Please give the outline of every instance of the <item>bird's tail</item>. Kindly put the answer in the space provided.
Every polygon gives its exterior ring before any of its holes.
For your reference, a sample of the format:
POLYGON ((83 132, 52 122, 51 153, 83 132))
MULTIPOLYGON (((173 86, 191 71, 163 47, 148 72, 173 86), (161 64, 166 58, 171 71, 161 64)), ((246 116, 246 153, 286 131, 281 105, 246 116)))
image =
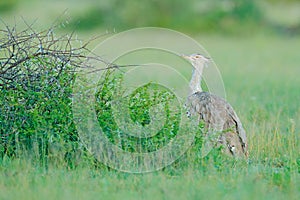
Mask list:
POLYGON ((248 146, 246 132, 238 116, 234 110, 232 108, 232 113, 230 113, 231 116, 236 123, 237 124, 237 128, 238 134, 242 144, 243 150, 246 156, 248 157, 248 146))

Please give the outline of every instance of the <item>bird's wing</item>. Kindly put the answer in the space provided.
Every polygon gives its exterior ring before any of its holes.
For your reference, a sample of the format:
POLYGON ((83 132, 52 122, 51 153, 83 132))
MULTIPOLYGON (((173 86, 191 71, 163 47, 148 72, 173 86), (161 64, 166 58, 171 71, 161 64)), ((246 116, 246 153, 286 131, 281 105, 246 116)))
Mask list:
POLYGON ((200 92, 192 94, 188 99, 190 110, 190 114, 193 115, 198 114, 200 119, 204 120, 207 124, 207 129, 213 132, 223 131, 223 126, 228 116, 232 118, 232 119, 236 125, 236 130, 242 144, 243 151, 247 154, 247 140, 246 133, 244 129, 240 120, 230 104, 223 99, 215 95, 205 92, 200 92))
POLYGON ((236 113, 232 108, 229 113, 229 114, 235 122, 236 124, 238 135, 242 143, 242 145, 244 152, 247 152, 247 138, 246 133, 243 127, 241 122, 236 113))
POLYGON ((188 98, 190 113, 192 115, 199 115, 199 120, 204 120, 207 126, 207 128, 213 131, 222 131, 223 126, 225 122, 226 113, 225 109, 221 109, 224 107, 224 102, 219 98, 218 97, 207 92, 197 92, 192 95, 188 98))

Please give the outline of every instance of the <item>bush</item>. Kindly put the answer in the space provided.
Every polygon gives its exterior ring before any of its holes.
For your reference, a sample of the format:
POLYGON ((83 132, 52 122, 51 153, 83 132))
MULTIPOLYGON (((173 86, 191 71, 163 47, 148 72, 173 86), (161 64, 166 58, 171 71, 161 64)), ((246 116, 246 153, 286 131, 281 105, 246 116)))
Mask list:
MULTIPOLYGON (((52 29, 40 32, 34 32, 32 27, 20 32, 16 32, 7 27, 7 30, 2 30, 5 34, 0 40, 0 54, 4 57, 0 59, 1 64, 0 73, 0 156, 18 157, 22 156, 47 165, 49 160, 53 164, 72 166, 80 162, 85 161, 96 163, 94 158, 81 143, 73 118, 72 105, 72 95, 73 83, 76 77, 76 71, 83 67, 92 67, 87 64, 86 59, 94 59, 98 61, 99 57, 89 57, 84 55, 85 45, 73 48, 72 44, 73 40, 69 37, 55 37, 52 29)), ((181 117, 181 107, 175 95, 166 88, 154 83, 149 83, 140 87, 127 96, 122 96, 126 88, 122 88, 123 75, 116 73, 108 67, 98 83, 98 89, 95 95, 96 102, 95 109, 99 124, 109 140, 120 148, 126 151, 139 153, 152 152, 160 149, 170 142, 178 133, 181 117), (158 120, 158 128, 154 126, 155 132, 140 138, 130 134, 132 130, 142 132, 131 127, 145 127, 158 120), (133 125, 124 128, 117 123, 116 119, 121 119, 128 110, 128 118, 133 125), (117 103, 119 112, 114 113, 112 102, 117 103)), ((197 156, 201 147, 202 126, 200 123, 199 130, 193 155, 197 156)), ((185 131, 192 131, 190 125, 185 131)))
POLYGON ((70 36, 65 35, 57 38, 54 33, 55 27, 38 32, 34 31, 33 27, 29 26, 24 30, 16 33, 16 27, 11 28, 7 26, 0 38, 0 53, 1 57, 0 62, 1 66, 0 71, 0 87, 1 91, 0 96, 0 156, 19 156, 28 153, 29 157, 37 158, 40 161, 45 161, 49 158, 56 160, 70 160, 70 155, 76 156, 75 152, 78 146, 78 138, 72 115, 72 88, 75 77, 75 71, 81 67, 86 59, 85 52, 86 44, 79 46, 73 43, 78 42, 70 36))
MULTIPOLYGON (((136 152, 151 152, 159 149, 168 143, 172 138, 176 136, 179 127, 180 117, 180 108, 175 96, 171 92, 164 88, 160 87, 156 84, 152 83, 147 84, 137 89, 127 97, 118 98, 117 96, 122 94, 122 76, 120 75, 116 76, 112 71, 107 71, 100 82, 101 84, 96 95, 96 108, 99 124, 106 135, 110 140, 110 141, 127 151, 136 152), (122 114, 128 109, 131 120, 134 124, 143 126, 144 127, 151 123, 150 113, 150 109, 161 104, 165 115, 164 125, 155 134, 155 136, 142 138, 131 136, 130 133, 126 132, 120 128, 114 120, 120 116, 114 116, 114 114, 122 114), (129 107, 124 108, 121 104, 118 109, 125 109, 113 114, 111 102, 119 100, 117 99, 122 99, 123 103, 129 107)), ((162 110, 158 111, 162 113, 162 110)))
MULTIPOLYGON (((34 32, 31 27, 18 33, 8 27, 7 30, 2 30, 5 34, 1 39, 1 55, 0 86, 1 90, 0 97, 0 133, 1 137, 0 144, 0 156, 19 156, 27 153, 34 158, 41 161, 53 160, 66 161, 71 160, 75 161, 76 154, 85 154, 85 150, 80 144, 76 127, 73 121, 72 104, 72 91, 73 83, 76 77, 75 71, 82 66, 85 59, 99 59, 84 56, 85 45, 80 47, 72 48, 73 40, 69 37, 55 37, 52 28, 46 31, 34 32)), ((115 76, 115 74, 108 70, 99 82, 99 89, 96 95, 97 102, 96 107, 99 124, 109 139, 125 150, 135 152, 148 152, 157 150, 175 136, 178 130, 180 115, 180 110, 175 108, 178 104, 174 95, 164 88, 160 88, 155 84, 150 83, 136 90, 129 96, 125 98, 129 107, 131 120, 135 123, 145 126, 151 122, 150 111, 153 106, 162 105, 166 116, 164 124, 154 138, 138 138, 130 136, 119 128, 112 113, 111 101, 114 95, 121 94, 122 75, 115 76)))

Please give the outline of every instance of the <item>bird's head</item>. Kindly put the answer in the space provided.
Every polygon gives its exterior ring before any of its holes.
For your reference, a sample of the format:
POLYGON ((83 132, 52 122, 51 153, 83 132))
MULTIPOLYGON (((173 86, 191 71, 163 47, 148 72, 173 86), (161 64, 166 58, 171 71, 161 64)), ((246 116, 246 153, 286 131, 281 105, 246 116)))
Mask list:
POLYGON ((182 55, 182 57, 186 59, 191 62, 191 63, 195 68, 199 68, 199 67, 203 68, 203 66, 209 66, 207 65, 210 61, 210 59, 198 53, 194 53, 196 54, 186 55, 182 55))

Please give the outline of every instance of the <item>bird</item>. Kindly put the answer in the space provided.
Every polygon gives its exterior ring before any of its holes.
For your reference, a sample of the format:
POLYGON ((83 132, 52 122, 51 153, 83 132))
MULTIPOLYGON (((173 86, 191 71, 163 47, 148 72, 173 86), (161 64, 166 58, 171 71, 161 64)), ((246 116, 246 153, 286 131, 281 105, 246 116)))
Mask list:
POLYGON ((202 75, 204 67, 207 67, 211 60, 204 55, 197 53, 189 55, 180 55, 187 60, 192 64, 193 68, 192 77, 189 84, 190 90, 187 99, 186 103, 187 113, 188 117, 196 117, 199 123, 203 121, 206 132, 206 138, 213 136, 216 141, 213 141, 212 146, 221 146, 222 152, 228 155, 238 158, 244 157, 248 158, 248 146, 246 133, 240 120, 236 113, 230 104, 224 99, 216 95, 202 90, 201 85, 202 75))

